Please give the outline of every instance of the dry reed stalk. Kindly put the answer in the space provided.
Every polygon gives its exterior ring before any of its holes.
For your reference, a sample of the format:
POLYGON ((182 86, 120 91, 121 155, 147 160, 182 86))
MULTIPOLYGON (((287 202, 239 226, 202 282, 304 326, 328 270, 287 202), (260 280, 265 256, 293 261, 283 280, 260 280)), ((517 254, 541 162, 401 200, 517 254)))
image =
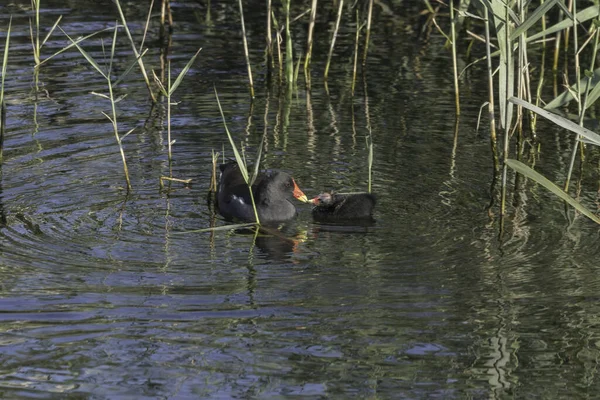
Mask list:
POLYGON ((217 165, 219 154, 218 152, 215 153, 213 149, 212 151, 212 163, 211 176, 211 180, 209 188, 209 192, 213 192, 213 193, 217 191, 217 180, 216 175, 217 165))
POLYGON ((455 98, 455 107, 456 117, 460 116, 460 100, 459 89, 458 76, 457 65, 456 42, 456 25, 457 21, 454 15, 454 8, 451 0, 449 4, 451 24, 451 32, 453 69, 454 80, 455 98))
MULTIPOLYGON (((294 80, 293 51, 293 47, 291 35, 290 24, 290 6, 291 0, 283 0, 284 10, 286 21, 285 25, 286 37, 286 58, 285 71, 286 81, 288 88, 292 87, 294 80)), ((291 90, 288 91, 291 93, 291 90)))
POLYGON ((311 60, 312 55, 313 39, 313 34, 316 16, 316 12, 318 0, 312 0, 310 18, 308 33, 308 37, 307 50, 304 68, 306 70, 309 68, 311 60))
POLYGON ((281 49, 281 45, 283 40, 281 35, 279 31, 276 36, 277 38, 277 47, 278 55, 279 75, 279 82, 281 83, 283 75, 283 61, 281 49))
POLYGON ((182 179, 164 176, 161 176, 160 179, 160 183, 161 189, 164 188, 164 184, 163 181, 176 182, 178 182, 188 184, 192 182, 192 179, 182 179))
POLYGON ((170 0, 162 0, 161 9, 161 29, 164 33, 165 27, 165 21, 168 21, 169 29, 171 33, 173 28, 173 21, 170 4, 170 0))
POLYGON ((273 60, 272 37, 272 28, 271 24, 272 4, 272 0, 268 0, 267 3, 267 31, 266 35, 267 47, 267 55, 270 60, 270 64, 269 64, 272 68, 273 64, 273 60))
POLYGON ((360 34, 361 26, 359 22, 359 12, 357 8, 356 13, 356 32, 355 41, 354 54, 353 69, 353 73, 351 89, 352 96, 354 96, 357 71, 358 50, 360 34))
POLYGON ((372 18, 373 0, 369 0, 369 5, 367 19, 366 35, 365 40, 365 45, 362 64, 363 64, 363 68, 366 64, 366 62, 369 44, 370 36, 371 24, 372 18))
POLYGON ((372 185, 372 175, 373 153, 373 142, 372 127, 370 115, 369 97, 368 92, 367 82, 365 74, 363 74, 364 105, 365 111, 365 115, 366 127, 368 134, 366 137, 368 150, 368 192, 371 193, 372 185))

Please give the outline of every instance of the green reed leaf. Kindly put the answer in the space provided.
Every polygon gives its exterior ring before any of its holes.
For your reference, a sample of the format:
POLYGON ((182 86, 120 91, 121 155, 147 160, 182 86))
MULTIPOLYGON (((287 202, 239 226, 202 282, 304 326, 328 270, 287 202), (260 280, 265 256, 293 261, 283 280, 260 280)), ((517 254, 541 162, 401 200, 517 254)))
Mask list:
POLYGON ((4 87, 7 68, 10 40, 11 29, 12 23, 12 17, 11 15, 9 22, 5 44, 3 59, 2 68, 2 74, 0 88, 0 107, 4 106, 4 87))
POLYGON ((243 177, 246 183, 250 185, 249 177, 246 165, 243 158, 240 154, 237 148, 230 132, 227 127, 225 118, 220 102, 217 90, 215 89, 215 94, 217 102, 222 118, 225 129, 227 135, 233 151, 237 163, 239 167, 243 177))
MULTIPOLYGON (((83 37, 79 38, 72 43, 50 56, 45 59, 40 61, 40 63, 35 67, 38 68, 51 59, 77 45, 83 41, 103 32, 113 30, 115 27, 110 27, 98 31, 83 37)), ((62 32, 66 34, 59 26, 57 26, 62 32)), ((68 38, 72 41, 70 37, 68 38)))
POLYGON ((40 46, 41 47, 45 46, 44 45, 57 27, 62 18, 62 15, 58 17, 54 24, 45 37, 42 42, 40 46))
POLYGON ((521 34, 525 32, 535 24, 539 20, 546 15, 546 14, 559 0, 550 0, 543 3, 519 26, 511 33, 510 37, 511 41, 517 39, 521 34))
POLYGON ((600 146, 600 135, 597 134, 588 129, 578 125, 574 122, 563 117, 536 106, 524 100, 513 97, 508 100, 515 104, 519 105, 528 109, 564 128, 582 136, 592 143, 600 146))
MULTIPOLYGON (((90 55, 78 44, 80 42, 73 40, 59 25, 59 28, 67 37, 86 59, 105 79, 108 79, 107 76, 98 63, 94 60, 92 56, 90 55)), ((114 29, 116 28, 112 28, 110 29, 114 29)))
MULTIPOLYGON (((560 22, 550 27, 545 30, 532 35, 527 38, 527 42, 530 42, 568 28, 570 28, 573 26, 573 22, 571 18, 566 18, 560 22)), ((577 20, 580 24, 594 18, 598 16, 600 11, 598 6, 594 5, 587 8, 583 10, 578 12, 576 15, 577 20)))
POLYGON ((184 68, 180 73, 177 78, 173 84, 169 89, 169 93, 171 96, 181 83, 184 77, 187 73, 195 61, 199 53, 202 49, 203 48, 199 48, 197 52, 194 55, 188 62, 184 68))
POLYGON ((594 214, 584 206, 565 192, 552 182, 542 175, 528 166, 517 160, 511 159, 507 159, 506 162, 508 166, 517 172, 550 190, 554 194, 566 202, 596 223, 600 224, 600 217, 594 214))

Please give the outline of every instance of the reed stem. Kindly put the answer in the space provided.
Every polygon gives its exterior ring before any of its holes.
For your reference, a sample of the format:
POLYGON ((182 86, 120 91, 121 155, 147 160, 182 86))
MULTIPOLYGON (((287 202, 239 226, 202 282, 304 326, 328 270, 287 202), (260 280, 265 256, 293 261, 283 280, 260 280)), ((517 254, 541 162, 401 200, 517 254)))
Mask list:
POLYGON ((9 49, 10 43, 10 38, 12 22, 12 15, 9 20, 9 23, 7 31, 2 64, 2 74, 0 82, 0 162, 4 161, 3 160, 3 153, 5 133, 6 119, 6 106, 4 96, 5 82, 8 60, 9 49))
MULTIPOLYGON (((507 171, 508 167, 507 163, 509 148, 510 134, 511 114, 509 109, 510 105, 507 99, 503 99, 504 103, 504 132, 503 155, 503 167, 501 185, 501 212, 502 220, 501 224, 503 224, 506 207, 506 197, 507 171)), ((505 37, 497 39, 504 40, 504 42, 506 57, 505 61, 507 70, 505 74, 505 88, 507 96, 509 95, 513 77, 512 70, 512 44, 510 38, 510 31, 511 23, 505 25, 504 31, 505 37)), ((510 21, 510 7, 505 7, 504 21, 510 21)))
POLYGON ((356 32, 355 41, 354 54, 353 69, 353 73, 351 89, 352 96, 354 97, 357 72, 358 49, 359 44, 360 32, 362 28, 360 24, 359 12, 357 8, 356 13, 356 32))
POLYGON ((109 90, 109 94, 111 106, 112 114, 112 123, 116 140, 118 144, 122 160, 125 177, 127 185, 127 191, 129 192, 132 188, 130 180, 126 158, 122 144, 122 139, 119 134, 117 122, 116 102, 114 97, 112 80, 111 79, 112 67, 114 59, 115 50, 117 34, 118 30, 117 24, 115 24, 115 28, 112 45, 110 62, 108 70, 106 76, 105 76, 109 90))
POLYGON ((291 0, 283 0, 285 16, 286 20, 285 28, 286 34, 286 64, 285 71, 288 88, 292 89, 291 88, 294 81, 293 49, 290 26, 290 4, 291 0))
POLYGON ((270 62, 267 64, 272 67, 274 63, 273 57, 272 38, 272 27, 271 23, 272 5, 272 0, 267 0, 267 31, 266 35, 267 47, 267 56, 270 62))
MULTIPOLYGON (((161 11, 161 29, 164 33, 165 29, 165 26, 168 22, 169 28, 169 32, 172 32, 173 26, 173 21, 170 4, 170 0, 162 0, 161 11)), ((210 3, 209 5, 209 10, 210 8, 210 3)))
POLYGON ((373 5, 374 1, 373 0, 369 0, 369 3, 367 19, 366 33, 365 40, 365 45, 362 64, 363 64, 363 68, 366 64, 366 62, 369 45, 371 28, 372 14, 373 5))
POLYGON ((452 1, 449 1, 450 16, 451 22, 451 38, 453 69, 454 80, 455 98, 455 107, 456 117, 460 116, 460 100, 459 91, 458 74, 457 65, 456 42, 456 24, 457 22, 454 13, 454 9, 452 1))
POLYGON ((308 33, 308 39, 306 57, 304 66, 305 72, 309 68, 311 60, 312 55, 313 39, 313 34, 316 16, 316 12, 318 0, 312 0, 310 18, 308 33))
POLYGON ((40 51, 39 28, 39 20, 40 0, 31 0, 32 9, 35 13, 35 35, 32 31, 32 24, 30 19, 30 29, 34 55, 35 64, 39 66, 40 60, 40 51), (34 42, 34 35, 36 37, 34 42))
MULTIPOLYGON (((573 41, 574 47, 576 84, 575 88, 575 92, 578 109, 578 114, 580 117, 580 125, 582 125, 583 117, 585 110, 582 106, 581 101, 580 72, 579 53, 577 29, 577 20, 575 17, 577 12, 576 7, 576 2, 573 2, 571 11, 573 16, 573 41)), ((567 175, 563 191, 568 192, 568 190, 576 156, 579 145, 580 137, 581 136, 577 135, 574 143, 567 175)))
POLYGON ((488 79, 488 92, 489 96, 488 101, 488 112, 490 128, 490 139, 492 147, 492 152, 494 156, 494 162, 495 170, 498 170, 499 166, 496 149, 497 147, 497 138, 495 124, 494 101, 494 96, 493 73, 491 57, 491 42, 489 26, 489 15, 488 8, 484 6, 484 20, 486 40, 486 52, 488 79))
POLYGON ((332 56, 339 27, 343 6, 344 0, 339 0, 339 4, 338 9, 336 22, 334 30, 332 37, 327 61, 324 74, 324 79, 327 80, 328 78, 328 74, 332 56))
POLYGON ((167 82, 169 90, 167 92, 167 129, 168 151, 168 156, 169 168, 170 176, 172 176, 171 170, 172 156, 172 151, 171 128, 171 93, 172 95, 171 86, 171 62, 172 61, 168 60, 167 67, 167 82))

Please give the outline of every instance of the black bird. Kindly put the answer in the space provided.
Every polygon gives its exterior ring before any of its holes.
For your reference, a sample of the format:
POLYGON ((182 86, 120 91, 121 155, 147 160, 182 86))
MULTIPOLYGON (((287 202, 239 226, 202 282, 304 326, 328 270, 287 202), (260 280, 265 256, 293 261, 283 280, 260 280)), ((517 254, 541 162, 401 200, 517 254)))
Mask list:
POLYGON ((321 220, 332 220, 371 219, 373 210, 376 203, 375 196, 370 193, 339 194, 333 193, 325 192, 308 201, 316 206, 312 210, 313 218, 321 220))
MULTIPOLYGON (((292 201, 293 197, 303 202, 308 202, 306 195, 302 192, 294 180, 289 174, 279 171, 273 171, 260 174, 252 187, 252 192, 256 206, 259 219, 261 223, 266 223, 290 220, 296 216, 297 212, 292 201)), ((248 186, 244 180, 238 165, 234 162, 220 165, 221 174, 217 190, 217 207, 221 215, 230 220, 234 219, 244 221, 256 221, 248 186)))

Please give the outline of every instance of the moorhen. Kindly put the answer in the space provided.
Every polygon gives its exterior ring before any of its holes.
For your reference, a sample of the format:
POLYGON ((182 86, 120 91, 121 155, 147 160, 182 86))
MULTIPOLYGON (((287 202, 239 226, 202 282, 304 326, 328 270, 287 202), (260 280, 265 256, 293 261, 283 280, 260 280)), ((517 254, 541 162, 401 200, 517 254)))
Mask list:
MULTIPOLYGON (((290 175, 280 171, 275 171, 260 174, 252 187, 252 191, 260 223, 283 221, 294 218, 298 212, 291 200, 295 198, 303 202, 308 202, 306 195, 302 192, 290 175)), ((244 180, 238 165, 234 161, 220 165, 221 174, 217 190, 217 208, 222 216, 230 220, 234 219, 252 222, 256 220, 248 186, 244 180)))
POLYGON ((324 192, 309 201, 316 206, 312 209, 313 218, 323 220, 339 220, 362 219, 371 219, 374 206, 376 202, 375 196, 370 193, 360 193, 340 194, 324 192))

